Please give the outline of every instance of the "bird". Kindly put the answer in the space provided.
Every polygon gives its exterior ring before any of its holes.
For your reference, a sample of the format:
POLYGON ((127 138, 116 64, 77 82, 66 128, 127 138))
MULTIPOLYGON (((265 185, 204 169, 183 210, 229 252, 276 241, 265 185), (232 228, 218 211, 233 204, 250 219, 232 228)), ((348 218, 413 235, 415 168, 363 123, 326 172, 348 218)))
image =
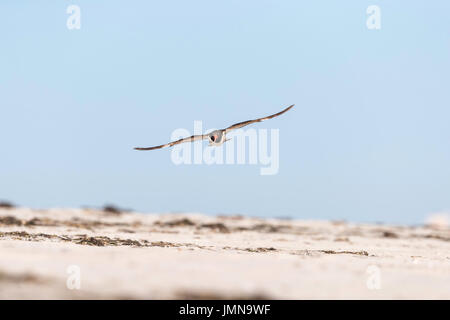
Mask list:
POLYGON ((209 146, 220 146, 230 139, 226 139, 226 134, 233 130, 241 128, 251 124, 264 121, 281 115, 291 109, 294 105, 294 104, 277 113, 264 117, 252 120, 243 121, 243 122, 236 123, 224 129, 215 130, 207 134, 195 135, 160 145, 151 147, 135 147, 134 150, 146 151, 151 150, 159 149, 167 147, 171 147, 175 145, 187 142, 192 142, 200 140, 209 139, 209 146))

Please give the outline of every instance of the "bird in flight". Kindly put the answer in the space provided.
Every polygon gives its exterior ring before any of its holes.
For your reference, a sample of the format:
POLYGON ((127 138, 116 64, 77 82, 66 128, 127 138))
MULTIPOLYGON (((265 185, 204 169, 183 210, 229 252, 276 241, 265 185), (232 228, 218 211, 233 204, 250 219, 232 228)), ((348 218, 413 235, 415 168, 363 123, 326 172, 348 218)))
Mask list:
POLYGON ((195 135, 170 142, 169 143, 152 147, 137 147, 133 149, 138 150, 143 150, 141 151, 160 149, 160 148, 171 147, 175 145, 187 142, 191 142, 199 140, 209 139, 210 143, 209 146, 219 146, 230 139, 226 139, 226 134, 233 130, 238 129, 257 122, 261 122, 281 115, 291 109, 295 105, 291 105, 285 109, 275 114, 261 118, 250 120, 245 121, 234 124, 224 129, 215 130, 207 134, 199 135, 195 135))

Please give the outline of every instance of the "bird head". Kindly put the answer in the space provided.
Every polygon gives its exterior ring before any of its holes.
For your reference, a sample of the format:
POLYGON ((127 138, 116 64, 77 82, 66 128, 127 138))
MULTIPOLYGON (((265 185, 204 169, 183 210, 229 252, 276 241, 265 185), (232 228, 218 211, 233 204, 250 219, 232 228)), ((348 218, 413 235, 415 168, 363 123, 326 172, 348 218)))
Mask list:
POLYGON ((221 139, 221 132, 217 130, 214 131, 208 134, 208 137, 210 141, 210 143, 214 144, 215 143, 219 142, 221 139))

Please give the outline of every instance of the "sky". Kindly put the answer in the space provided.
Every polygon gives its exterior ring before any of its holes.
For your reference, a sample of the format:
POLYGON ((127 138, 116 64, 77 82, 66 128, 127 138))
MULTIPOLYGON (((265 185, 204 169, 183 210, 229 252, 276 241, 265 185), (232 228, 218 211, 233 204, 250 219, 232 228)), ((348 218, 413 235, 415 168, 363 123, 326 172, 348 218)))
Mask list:
POLYGON ((0 6, 0 199, 35 208, 97 206, 109 203, 143 212, 197 212, 209 214, 241 214, 253 216, 416 224, 422 223, 428 213, 450 210, 450 1, 390 1, 386 0, 322 1, 228 0, 116 1, 112 0, 30 1, 2 0, 0 6), (234 123, 275 113, 291 104, 296 107, 278 118, 254 125, 253 129, 279 129, 279 172, 273 175, 260 175, 260 165, 176 164, 171 160, 171 149, 141 152, 132 148, 167 143, 175 129, 184 128, 192 132, 195 120, 201 120, 204 128, 222 128, 234 123), (370 15, 366 11, 371 4, 380 8, 380 29, 368 29, 366 22, 370 15), (69 29, 67 8, 71 5, 80 7, 80 29, 69 29))

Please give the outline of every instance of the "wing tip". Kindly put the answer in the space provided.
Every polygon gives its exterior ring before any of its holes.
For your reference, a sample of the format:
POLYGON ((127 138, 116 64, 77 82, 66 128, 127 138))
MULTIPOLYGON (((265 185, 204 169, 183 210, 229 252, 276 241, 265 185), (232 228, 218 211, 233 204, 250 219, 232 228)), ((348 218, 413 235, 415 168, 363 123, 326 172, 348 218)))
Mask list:
POLYGON ((288 111, 296 105, 294 104, 291 105, 280 112, 280 114, 284 113, 288 111))
POLYGON ((138 147, 132 148, 135 150, 142 151, 146 151, 159 149, 167 147, 169 147, 172 145, 168 144, 167 145, 163 145, 151 147, 138 147))

